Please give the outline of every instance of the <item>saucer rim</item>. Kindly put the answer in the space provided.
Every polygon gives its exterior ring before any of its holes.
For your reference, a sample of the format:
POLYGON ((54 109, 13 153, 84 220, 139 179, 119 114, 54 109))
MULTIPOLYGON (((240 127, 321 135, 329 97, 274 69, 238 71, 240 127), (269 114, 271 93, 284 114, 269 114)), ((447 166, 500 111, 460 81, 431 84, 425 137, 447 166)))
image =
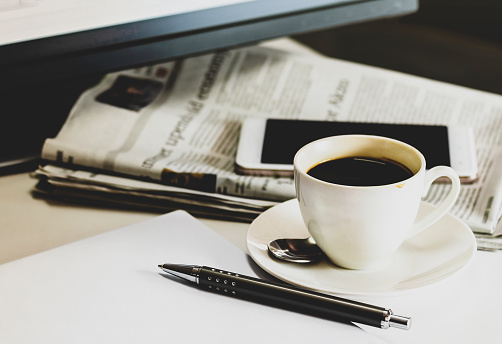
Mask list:
MULTIPOLYGON (((269 256, 267 246, 251 240, 252 234, 256 231, 257 223, 268 217, 277 210, 276 207, 286 207, 298 200, 294 198, 278 204, 259 215, 249 226, 246 236, 246 244, 249 255, 256 264, 273 276, 283 281, 305 288, 325 293, 346 295, 363 296, 387 296, 400 295, 411 292, 434 285, 445 280, 463 270, 472 262, 477 251, 477 245, 475 236, 471 229, 465 223, 455 216, 450 213, 445 214, 444 217, 450 217, 449 221, 454 221, 456 226, 462 227, 463 235, 470 235, 470 245, 464 251, 453 258, 461 257, 465 256, 463 261, 458 263, 459 266, 453 271, 446 271, 442 276, 436 277, 415 286, 401 289, 364 291, 360 290, 352 290, 340 288, 335 288, 328 286, 323 288, 317 287, 304 283, 298 281, 270 268, 267 264, 264 264, 262 260, 271 261, 277 261, 269 256), (267 259, 261 259, 264 255, 267 259)), ((436 207, 422 200, 421 207, 425 207, 426 211, 431 211, 436 207)), ((340 268, 346 273, 360 273, 362 270, 351 270, 340 268)), ((422 231, 424 232, 433 231, 437 223, 422 231)), ((284 264, 296 264, 294 263, 284 262, 284 264)), ((302 222, 301 226, 306 227, 302 222)), ((405 282, 405 280, 399 282, 405 282)))

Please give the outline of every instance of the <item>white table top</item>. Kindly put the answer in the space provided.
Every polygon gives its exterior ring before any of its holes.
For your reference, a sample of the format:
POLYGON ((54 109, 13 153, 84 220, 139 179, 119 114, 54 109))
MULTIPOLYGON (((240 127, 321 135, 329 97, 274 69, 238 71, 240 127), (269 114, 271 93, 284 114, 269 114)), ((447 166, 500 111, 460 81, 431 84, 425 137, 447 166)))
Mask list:
MULTIPOLYGON (((0 177, 0 264, 4 263, 69 243, 81 239, 145 220, 160 215, 153 213, 127 210, 95 208, 69 204, 34 198, 31 194, 31 190, 37 182, 26 173, 13 175, 0 177)), ((202 222, 231 240, 240 248, 245 250, 245 234, 247 230, 248 224, 202 219, 202 222)))
MULTIPOLYGON (((389 343, 499 343, 500 311, 502 307, 502 297, 499 292, 502 288, 502 255, 497 253, 478 252, 472 263, 458 274, 440 283, 411 294, 401 296, 369 299, 364 301, 392 308, 399 314, 413 317, 413 325, 411 331, 402 331, 394 329, 386 330, 364 327, 366 331, 389 343)), ((30 192, 36 181, 26 173, 0 177, 0 265, 7 262, 71 242, 154 217, 152 213, 105 209, 71 205, 33 198, 30 192)), ((241 249, 246 251, 245 238, 248 224, 202 219, 201 221, 241 249)))
MULTIPOLYGON (((472 263, 461 272, 442 282, 407 295, 364 299, 364 302, 391 308, 398 314, 413 317, 413 322, 411 331, 405 331, 394 329, 385 330, 361 326, 369 333, 386 343, 457 343, 501 343, 500 325, 502 305, 502 254, 498 253, 478 251, 472 263)), ((33 198, 30 191, 37 182, 26 173, 0 177, 0 265, 8 262, 72 242, 154 217, 159 214, 138 211, 96 208, 62 203, 33 198)), ((206 225, 227 239, 240 249, 246 252, 246 235, 249 225, 244 223, 199 219, 206 225)), ((272 46, 299 52, 314 53, 304 47, 283 39, 269 42, 272 46)))

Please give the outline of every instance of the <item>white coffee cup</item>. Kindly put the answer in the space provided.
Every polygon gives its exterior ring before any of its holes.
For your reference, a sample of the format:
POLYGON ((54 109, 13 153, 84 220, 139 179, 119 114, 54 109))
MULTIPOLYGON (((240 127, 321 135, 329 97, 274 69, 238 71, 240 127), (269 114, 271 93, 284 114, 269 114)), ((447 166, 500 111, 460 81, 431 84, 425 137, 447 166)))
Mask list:
POLYGON ((325 138, 309 143, 298 151, 294 159, 294 173, 296 193, 303 219, 311 235, 322 250, 335 265, 350 269, 367 269, 379 267, 390 261, 393 254, 406 239, 417 234, 434 223, 448 211, 457 199, 460 191, 460 180, 452 168, 440 165, 427 171, 425 157, 415 148, 405 143, 385 137, 362 135, 342 135, 325 138), (392 160, 406 166, 413 175, 406 179, 391 184, 372 186, 354 186, 335 184, 317 179, 307 174, 310 169, 321 162, 346 157, 363 157, 382 160, 392 160), (452 183, 451 189, 443 202, 430 213, 416 221, 416 216, 423 196, 425 196, 432 182, 441 177, 448 177, 452 183))

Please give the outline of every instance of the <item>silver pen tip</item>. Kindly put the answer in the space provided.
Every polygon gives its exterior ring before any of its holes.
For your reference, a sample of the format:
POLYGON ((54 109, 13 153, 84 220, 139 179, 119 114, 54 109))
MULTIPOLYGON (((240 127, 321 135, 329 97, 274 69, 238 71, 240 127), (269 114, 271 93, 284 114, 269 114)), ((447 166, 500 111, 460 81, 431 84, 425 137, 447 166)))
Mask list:
POLYGON ((392 314, 389 318, 389 327, 397 328, 401 329, 408 330, 411 328, 411 318, 392 314))

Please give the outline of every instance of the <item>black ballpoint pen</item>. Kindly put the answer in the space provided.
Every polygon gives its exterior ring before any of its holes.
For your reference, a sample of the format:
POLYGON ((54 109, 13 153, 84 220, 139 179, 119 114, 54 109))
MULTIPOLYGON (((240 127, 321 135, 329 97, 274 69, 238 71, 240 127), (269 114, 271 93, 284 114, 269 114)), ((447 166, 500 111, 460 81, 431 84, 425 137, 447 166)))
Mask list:
POLYGON ((204 266, 173 264, 157 265, 165 272, 197 284, 203 289, 230 296, 296 311, 328 319, 364 324, 385 329, 391 327, 409 330, 412 318, 395 315, 388 309, 321 293, 283 284, 275 283, 214 268, 204 266))

